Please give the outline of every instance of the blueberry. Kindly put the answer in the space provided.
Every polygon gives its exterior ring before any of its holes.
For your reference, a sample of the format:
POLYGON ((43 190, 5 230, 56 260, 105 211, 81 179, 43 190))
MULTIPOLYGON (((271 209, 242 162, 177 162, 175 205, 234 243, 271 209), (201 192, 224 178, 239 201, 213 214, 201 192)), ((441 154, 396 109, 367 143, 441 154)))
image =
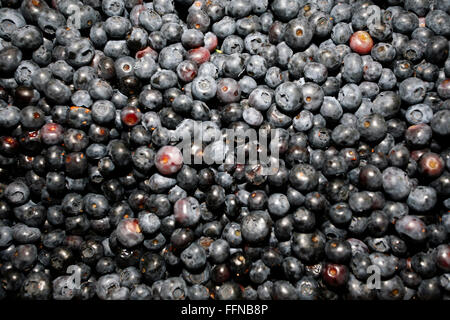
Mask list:
POLYGON ((415 14, 411 12, 401 12, 393 17, 392 21, 393 29, 396 32, 405 33, 403 34, 408 34, 410 33, 419 26, 419 20, 416 14, 415 14))
POLYGON ((422 220, 414 216, 406 216, 399 219, 396 224, 396 230, 400 236, 404 236, 408 239, 418 242, 424 241, 427 236, 426 232, 425 225, 422 220))
POLYGON ((119 293, 121 289, 120 284, 120 275, 114 273, 112 274, 105 275, 99 278, 96 285, 96 293, 99 298, 103 300, 110 300, 114 297, 113 296, 118 294, 119 293))
POLYGON ((137 219, 124 219, 118 224, 117 229, 117 238, 119 242, 123 245, 127 247, 131 247, 135 246, 143 241, 144 237, 142 234, 142 230, 137 219))
POLYGON ((430 27, 430 28, 435 34, 439 35, 448 36, 449 32, 449 25, 447 20, 448 16, 449 15, 445 12, 441 10, 434 10, 429 12, 426 16, 426 25, 430 27))
POLYGON ((209 248, 209 258, 215 263, 221 263, 225 261, 229 256, 229 243, 222 239, 218 239, 211 243, 210 247, 209 248))
POLYGON ((339 287, 344 286, 347 282, 349 277, 349 273, 348 269, 345 265, 335 264, 326 264, 323 271, 322 276, 323 281, 329 286, 332 287, 339 287))
POLYGON ((2 226, 1 228, 0 226, 0 240, 1 240, 0 244, 2 248, 5 248, 11 245, 12 244, 13 236, 13 229, 10 229, 12 228, 6 226, 2 226))
POLYGON ((22 299, 32 300, 30 299, 39 300, 47 300, 50 298, 52 287, 50 279, 45 273, 41 272, 37 272, 33 273, 30 273, 24 281, 20 291, 22 299))
POLYGON ((444 124, 446 121, 450 116, 450 112, 447 111, 449 110, 442 110, 435 113, 432 120, 431 121, 431 127, 433 131, 440 135, 445 136, 449 134, 449 131, 444 124))
POLYGON ((343 62, 344 64, 343 75, 342 75, 344 79, 348 82, 353 83, 357 83, 362 80, 363 72, 362 58, 357 54, 355 53, 351 53, 347 55, 346 55, 343 62))
POLYGON ((399 86, 399 90, 400 98, 407 103, 412 104, 422 103, 426 93, 425 83, 419 79, 415 78, 409 78, 401 82, 399 86))
POLYGON ((15 206, 19 206, 26 203, 29 199, 30 195, 30 191, 27 185, 20 181, 16 181, 18 182, 13 182, 9 184, 8 185, 4 191, 4 195, 6 200, 10 203, 15 206))
POLYGON ((197 244, 193 243, 181 253, 180 258, 185 267, 191 270, 197 270, 201 268, 205 265, 206 261, 206 254, 203 248, 197 244))
POLYGON ((11 73, 15 71, 15 70, 19 65, 22 59, 22 53, 20 49, 16 47, 12 46, 11 47, 3 48, 0 52, 0 57, 1 61, 0 66, 0 70, 5 74, 11 73))
POLYGON ((284 38, 287 44, 294 49, 303 49, 307 47, 311 41, 313 37, 313 30, 310 24, 306 19, 302 18, 298 18, 290 21, 286 26, 284 38))
POLYGON ((405 287, 402 282, 400 278, 397 276, 395 276, 389 280, 381 281, 381 288, 377 291, 377 295, 379 299, 392 300, 401 300, 405 294, 405 287))
POLYGON ((292 249, 294 253, 298 258, 307 262, 314 262, 318 260, 322 256, 324 252, 325 242, 325 238, 323 234, 319 231, 314 233, 294 233, 292 241, 292 249))
POLYGON ((270 230, 269 229, 268 221, 262 216, 256 212, 254 212, 245 217, 242 222, 242 235, 243 239, 251 243, 257 243, 263 241, 268 235, 270 230))

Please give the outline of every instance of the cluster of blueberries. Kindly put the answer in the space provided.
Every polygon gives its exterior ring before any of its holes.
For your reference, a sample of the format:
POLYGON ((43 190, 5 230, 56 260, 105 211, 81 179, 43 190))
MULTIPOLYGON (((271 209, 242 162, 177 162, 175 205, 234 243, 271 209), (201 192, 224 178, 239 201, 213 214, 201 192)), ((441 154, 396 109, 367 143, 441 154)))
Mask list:
MULTIPOLYGON (((369 300, 450 299, 450 0, 0 0, 0 298, 37 299, 128 299, 132 300, 273 299, 356 299, 369 300), (254 129, 277 134, 279 168, 269 176, 259 163, 189 163, 176 145, 184 132, 191 132, 197 123, 203 127, 201 142, 191 144, 192 155, 202 154, 228 129, 254 129)), ((269 148, 258 141, 242 141, 248 157, 254 143, 260 149, 269 148)), ((223 155, 212 149, 216 159, 223 155)))

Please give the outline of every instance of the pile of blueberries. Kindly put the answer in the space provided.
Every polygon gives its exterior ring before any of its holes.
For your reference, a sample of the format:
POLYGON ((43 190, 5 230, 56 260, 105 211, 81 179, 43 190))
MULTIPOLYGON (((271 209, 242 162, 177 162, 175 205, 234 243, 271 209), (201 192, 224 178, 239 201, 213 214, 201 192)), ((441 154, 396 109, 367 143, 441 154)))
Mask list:
MULTIPOLYGON (((450 299, 450 0, 0 0, 0 298, 35 299, 128 299, 132 300, 211 299, 290 299, 313 300, 358 299, 369 300, 450 299), (279 148, 279 169, 268 175, 261 163, 224 163, 215 135, 224 136, 226 129, 242 130, 253 129, 271 134, 271 144, 279 148), (183 135, 198 125, 203 139, 191 144, 192 155, 212 154, 218 162, 211 165, 186 161, 177 145, 183 135)), ((249 157, 254 143, 261 153, 265 144, 244 139, 242 149, 249 157)))

